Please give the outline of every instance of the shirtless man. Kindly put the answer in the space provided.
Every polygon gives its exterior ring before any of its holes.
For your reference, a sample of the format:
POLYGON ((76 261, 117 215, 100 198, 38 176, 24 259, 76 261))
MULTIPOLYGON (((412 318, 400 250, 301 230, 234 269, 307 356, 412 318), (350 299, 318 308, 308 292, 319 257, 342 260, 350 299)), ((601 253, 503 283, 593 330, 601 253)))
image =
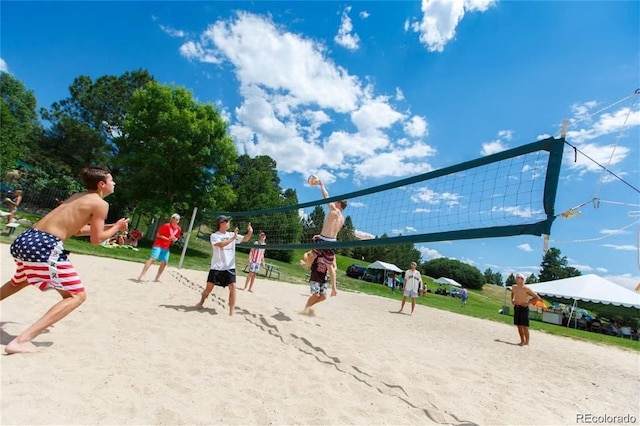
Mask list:
POLYGON ((516 277, 516 284, 512 287, 511 298, 511 302, 514 307, 514 323, 517 327, 520 338, 519 346, 524 346, 529 344, 529 305, 534 304, 542 299, 528 287, 524 285, 525 278, 523 274, 517 272, 516 277))
POLYGON ((36 352, 36 347, 30 342, 40 333, 63 318, 83 303, 86 298, 85 289, 73 266, 68 259, 68 252, 63 247, 63 242, 72 236, 90 236, 91 243, 98 244, 112 237, 119 231, 127 231, 129 220, 124 218, 111 225, 104 225, 110 205, 103 199, 114 192, 115 183, 109 171, 101 168, 89 167, 82 170, 79 176, 83 181, 88 191, 73 195, 45 216, 31 228, 24 231, 12 243, 10 250, 17 267, 14 277, 0 288, 0 301, 14 294, 31 284, 42 290, 55 289, 63 298, 51 308, 38 320, 6 345, 5 352, 9 354, 17 353, 36 352))
MULTIPOLYGON (((342 213, 347 206, 347 200, 340 200, 340 201, 328 203, 329 213, 324 222, 321 234, 313 237, 314 242, 333 242, 337 241, 337 236, 344 224, 344 217, 342 213)), ((336 282, 335 249, 314 249, 303 254, 303 259, 299 263, 304 269, 308 269, 317 257, 319 261, 327 264, 331 283, 331 296, 337 296, 336 282)), ((324 199, 330 197, 322 181, 318 182, 324 199)))

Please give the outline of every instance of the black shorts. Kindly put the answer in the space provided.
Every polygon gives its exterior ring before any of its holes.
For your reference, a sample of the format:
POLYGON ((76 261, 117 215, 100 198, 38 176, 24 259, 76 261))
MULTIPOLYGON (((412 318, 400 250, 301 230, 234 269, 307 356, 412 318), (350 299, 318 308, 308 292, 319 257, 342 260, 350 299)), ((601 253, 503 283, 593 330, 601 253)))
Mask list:
POLYGON ((521 306, 514 306, 514 325, 529 326, 529 310, 528 306, 525 307, 521 306))
POLYGON ((207 283, 212 283, 217 286, 226 287, 232 284, 236 284, 236 272, 234 268, 230 270, 210 270, 207 279, 207 283))

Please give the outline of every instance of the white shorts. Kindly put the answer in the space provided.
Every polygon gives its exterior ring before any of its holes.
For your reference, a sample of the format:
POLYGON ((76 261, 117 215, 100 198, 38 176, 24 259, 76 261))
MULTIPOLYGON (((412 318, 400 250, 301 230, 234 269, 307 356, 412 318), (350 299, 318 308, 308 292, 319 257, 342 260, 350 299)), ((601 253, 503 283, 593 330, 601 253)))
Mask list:
POLYGON ((258 273, 260 268, 260 263, 255 263, 253 262, 249 264, 249 272, 252 273, 258 273))
POLYGON ((417 292, 413 290, 405 290, 403 293, 404 296, 406 297, 417 298, 418 296, 417 292))

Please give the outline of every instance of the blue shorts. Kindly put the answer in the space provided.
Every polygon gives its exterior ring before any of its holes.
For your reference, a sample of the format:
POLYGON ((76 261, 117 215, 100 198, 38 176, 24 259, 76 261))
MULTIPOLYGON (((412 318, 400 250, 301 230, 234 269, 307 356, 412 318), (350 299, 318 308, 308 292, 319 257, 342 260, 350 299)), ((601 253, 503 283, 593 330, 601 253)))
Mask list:
POLYGON ((249 265, 249 272, 254 273, 258 273, 260 269, 260 263, 255 262, 251 262, 249 265))
POLYGON ((159 260, 162 262, 168 263, 170 255, 170 250, 168 249, 164 249, 158 246, 153 246, 152 248, 150 257, 154 259, 159 260))
POLYGON ((322 295, 326 297, 328 294, 327 282, 320 283, 311 281, 313 282, 310 282, 310 292, 311 294, 322 295))

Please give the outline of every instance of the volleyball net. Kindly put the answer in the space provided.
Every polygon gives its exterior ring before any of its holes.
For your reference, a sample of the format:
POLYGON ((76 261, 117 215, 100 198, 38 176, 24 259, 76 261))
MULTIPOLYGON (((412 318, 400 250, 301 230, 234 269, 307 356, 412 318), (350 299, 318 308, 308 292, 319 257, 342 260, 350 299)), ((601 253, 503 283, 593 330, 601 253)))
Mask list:
MULTIPOLYGON (((238 226, 241 234, 245 233, 247 223, 251 222, 255 233, 266 232, 269 250, 282 250, 316 248, 340 248, 500 237, 549 234, 556 215, 554 209, 565 139, 549 138, 522 146, 448 167, 377 186, 309 202, 269 209, 237 212, 204 211, 202 220, 215 230, 215 218, 222 214, 232 216, 233 226, 238 226), (344 211, 345 225, 338 235, 338 241, 330 243, 312 243, 312 236, 320 233, 329 203, 345 199, 349 205, 344 211)), ((239 246, 251 247, 251 242, 239 246)))

